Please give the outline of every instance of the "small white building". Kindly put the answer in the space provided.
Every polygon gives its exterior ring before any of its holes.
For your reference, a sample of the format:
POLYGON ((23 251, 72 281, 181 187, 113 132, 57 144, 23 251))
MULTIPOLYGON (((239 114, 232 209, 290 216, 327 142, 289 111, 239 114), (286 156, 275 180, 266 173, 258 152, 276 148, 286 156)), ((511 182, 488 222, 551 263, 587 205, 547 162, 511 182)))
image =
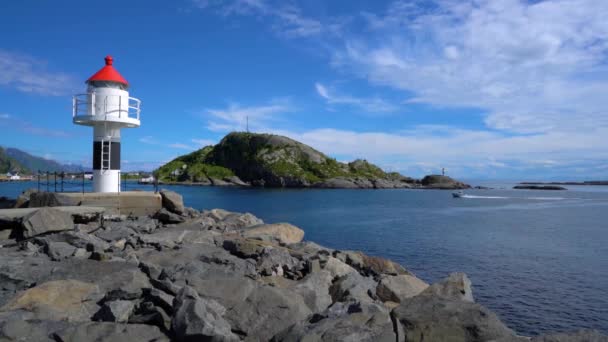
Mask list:
POLYGON ((150 177, 145 177, 140 179, 139 183, 147 184, 150 183, 154 183, 155 181, 155 180, 154 176, 148 176, 150 177))
POLYGON ((9 180, 21 180, 21 176, 17 174, 18 173, 13 174, 9 172, 10 173, 6 173, 8 174, 6 175, 9 180))

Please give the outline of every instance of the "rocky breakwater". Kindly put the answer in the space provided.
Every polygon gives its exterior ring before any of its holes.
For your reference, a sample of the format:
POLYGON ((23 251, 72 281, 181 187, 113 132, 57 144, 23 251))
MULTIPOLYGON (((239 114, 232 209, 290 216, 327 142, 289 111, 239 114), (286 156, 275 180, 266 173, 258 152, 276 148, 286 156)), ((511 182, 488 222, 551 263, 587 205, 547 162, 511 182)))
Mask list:
MULTIPOLYGON (((527 341, 531 339, 518 336, 501 322, 495 314, 475 302, 469 279, 463 273, 455 273, 431 286, 397 263, 358 252, 329 249, 303 239, 304 231, 288 223, 266 224, 256 216, 217 209, 200 212, 184 206, 179 194, 164 191, 164 208, 152 217, 134 217, 94 215, 79 217, 77 222, 57 208, 43 208, 22 219, 0 227, 13 231, 1 242, 0 255, 0 341, 376 341, 527 341)), ((592 331, 583 331, 575 334, 535 337, 531 341, 606 341, 606 337, 592 331)))

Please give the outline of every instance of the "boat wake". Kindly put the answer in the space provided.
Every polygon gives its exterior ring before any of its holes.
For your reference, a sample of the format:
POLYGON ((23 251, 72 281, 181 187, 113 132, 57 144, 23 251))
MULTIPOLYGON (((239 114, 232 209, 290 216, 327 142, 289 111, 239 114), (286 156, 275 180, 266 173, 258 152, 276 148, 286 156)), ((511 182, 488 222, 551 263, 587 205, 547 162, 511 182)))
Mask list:
POLYGON ((576 199, 576 198, 554 197, 517 197, 495 196, 484 196, 472 195, 464 194, 466 195, 461 195, 460 198, 477 199, 512 199, 533 200, 559 200, 576 199))

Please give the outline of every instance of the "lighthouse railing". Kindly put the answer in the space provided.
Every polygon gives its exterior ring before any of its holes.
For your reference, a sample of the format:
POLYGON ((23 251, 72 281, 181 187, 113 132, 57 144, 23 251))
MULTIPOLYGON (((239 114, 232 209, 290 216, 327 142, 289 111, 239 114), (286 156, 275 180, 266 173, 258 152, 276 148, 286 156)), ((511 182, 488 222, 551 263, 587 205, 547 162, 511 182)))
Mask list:
POLYGON ((141 100, 137 99, 138 98, 129 97, 128 102, 128 116, 131 118, 135 118, 140 121, 140 114, 141 110, 140 108, 141 104, 141 100))
POLYGON ((73 117, 81 115, 95 115, 94 110, 94 106, 95 94, 90 94, 85 93, 83 94, 77 94, 73 96, 73 117))

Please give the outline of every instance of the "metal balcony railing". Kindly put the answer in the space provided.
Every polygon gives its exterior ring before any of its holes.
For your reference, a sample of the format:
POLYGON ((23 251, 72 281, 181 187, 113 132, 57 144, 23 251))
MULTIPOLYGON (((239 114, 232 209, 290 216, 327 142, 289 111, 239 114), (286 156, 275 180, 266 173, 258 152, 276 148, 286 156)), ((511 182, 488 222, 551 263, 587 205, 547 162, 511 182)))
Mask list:
POLYGON ((127 103, 123 103, 123 97, 117 95, 103 96, 103 105, 100 110, 97 102, 99 99, 95 93, 90 94, 84 93, 86 94, 77 94, 73 96, 73 117, 78 116, 118 116, 120 119, 125 117, 133 119, 140 120, 141 107, 141 102, 138 98, 129 97, 127 103), (118 98, 118 107, 114 104, 108 105, 108 100, 114 98, 118 98))

